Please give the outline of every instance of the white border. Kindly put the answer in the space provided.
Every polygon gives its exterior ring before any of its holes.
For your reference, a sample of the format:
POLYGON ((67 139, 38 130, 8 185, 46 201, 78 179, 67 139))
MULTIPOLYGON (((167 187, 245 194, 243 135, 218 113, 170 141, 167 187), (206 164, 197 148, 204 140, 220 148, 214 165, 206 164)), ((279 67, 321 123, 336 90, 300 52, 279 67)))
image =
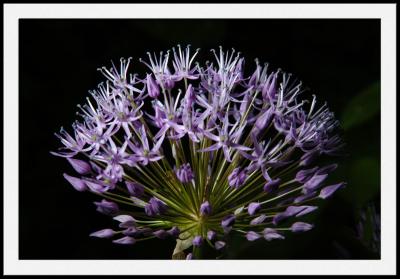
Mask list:
POLYGON ((113 275, 154 274, 318 274, 395 274, 396 268, 396 104, 396 4, 4 4, 4 171, 4 274, 109 274, 113 275), (378 260, 274 260, 218 261, 214 260, 194 261, 143 260, 139 261, 129 260, 113 261, 79 260, 18 260, 18 18, 183 18, 188 18, 362 18, 381 18, 381 61, 382 77, 381 82, 382 94, 381 127, 382 151, 381 155, 382 193, 382 239, 381 243, 382 259, 378 260))

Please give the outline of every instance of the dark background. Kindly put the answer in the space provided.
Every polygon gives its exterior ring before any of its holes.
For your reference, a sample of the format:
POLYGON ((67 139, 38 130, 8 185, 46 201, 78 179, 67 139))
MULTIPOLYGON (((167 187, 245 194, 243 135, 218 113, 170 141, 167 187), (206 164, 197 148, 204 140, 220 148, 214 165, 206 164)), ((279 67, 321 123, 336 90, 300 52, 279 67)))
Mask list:
POLYGON ((85 102, 87 91, 96 87, 103 79, 97 68, 101 66, 110 66, 110 59, 118 62, 120 57, 133 57, 133 72, 144 73, 145 68, 137 61, 139 57, 144 58, 147 51, 167 50, 179 43, 202 49, 199 59, 212 59, 209 49, 222 45, 225 49, 233 47, 246 57, 246 66, 254 69, 254 57, 270 63, 271 67, 293 73, 316 93, 319 100, 326 101, 342 123, 344 139, 347 143, 345 156, 331 159, 340 163, 340 167, 332 177, 332 181, 347 181, 348 185, 331 199, 320 204, 320 210, 312 217, 316 227, 312 231, 298 235, 289 235, 285 241, 250 243, 234 238, 225 254, 226 258, 259 259, 354 259, 379 258, 379 252, 373 250, 368 243, 373 223, 366 221, 362 242, 356 236, 355 227, 360 217, 360 211, 372 204, 379 213, 380 202, 380 21, 359 19, 267 20, 263 19, 219 20, 66 20, 21 19, 20 24, 20 147, 19 254, 21 259, 169 259, 175 244, 173 240, 150 240, 126 247, 113 244, 108 240, 89 238, 89 233, 112 225, 111 218, 96 212, 93 202, 99 199, 89 193, 77 193, 62 177, 63 172, 72 173, 70 165, 61 158, 50 155, 49 151, 59 148, 59 142, 53 134, 62 126, 69 128, 75 118, 76 104, 85 102))

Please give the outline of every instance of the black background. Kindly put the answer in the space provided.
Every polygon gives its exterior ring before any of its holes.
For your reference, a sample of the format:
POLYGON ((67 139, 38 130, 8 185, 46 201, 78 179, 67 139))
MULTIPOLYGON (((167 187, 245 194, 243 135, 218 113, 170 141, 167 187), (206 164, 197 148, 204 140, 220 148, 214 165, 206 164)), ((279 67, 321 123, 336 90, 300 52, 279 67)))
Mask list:
POLYGON ((158 51, 169 49, 179 43, 202 49, 199 59, 212 59, 209 49, 222 45, 225 49, 233 47, 246 57, 246 67, 254 68, 254 57, 269 63, 274 69, 281 68, 285 71, 293 73, 316 93, 319 100, 326 101, 342 122, 354 121, 353 116, 362 114, 356 125, 342 131, 347 144, 345 157, 333 159, 340 163, 340 167, 332 179, 336 181, 348 181, 348 186, 333 198, 323 203, 314 218, 315 229, 304 234, 289 236, 285 241, 246 243, 235 238, 226 254, 226 258, 305 259, 371 258, 379 257, 355 238, 354 227, 357 221, 358 210, 373 201, 379 209, 380 177, 380 99, 379 92, 372 98, 356 98, 380 80, 380 20, 323 19, 281 20, 250 19, 231 20, 120 20, 22 19, 19 23, 20 55, 20 170, 20 208, 19 215, 20 259, 169 259, 174 247, 174 240, 151 240, 126 247, 113 244, 109 240, 95 239, 88 236, 91 232, 113 225, 111 219, 96 212, 93 202, 98 198, 88 193, 77 193, 62 177, 63 172, 72 173, 72 169, 66 160, 50 155, 49 151, 58 149, 59 143, 54 134, 62 126, 69 128, 75 118, 76 104, 85 102, 87 91, 96 87, 103 79, 97 68, 103 66, 109 67, 111 60, 118 62, 120 57, 133 57, 133 72, 144 73, 145 68, 138 61, 139 56, 144 58, 147 51, 158 51), (370 107, 376 108, 377 112, 369 116, 370 107))

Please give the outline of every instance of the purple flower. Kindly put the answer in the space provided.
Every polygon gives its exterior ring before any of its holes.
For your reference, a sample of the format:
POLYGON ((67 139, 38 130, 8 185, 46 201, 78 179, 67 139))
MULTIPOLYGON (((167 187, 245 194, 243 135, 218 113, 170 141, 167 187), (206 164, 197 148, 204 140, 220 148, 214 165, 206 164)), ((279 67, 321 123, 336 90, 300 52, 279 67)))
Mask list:
POLYGON ((272 107, 268 109, 263 111, 262 111, 255 122, 254 127, 254 135, 256 135, 260 134, 261 131, 269 125, 273 118, 273 116, 274 116, 272 107))
POLYGON ((127 228, 134 227, 136 225, 136 221, 132 216, 128 215, 117 215, 119 216, 115 216, 113 219, 118 221, 120 222, 119 227, 122 228, 127 228))
POLYGON ((259 239, 261 236, 257 233, 253 231, 249 231, 248 233, 247 231, 246 237, 248 241, 253 241, 259 239))
POLYGON ((304 232, 312 229, 313 227, 313 225, 307 223, 301 222, 295 222, 291 227, 291 231, 296 233, 299 232, 304 232))
POLYGON ((148 74, 146 78, 147 86, 148 93, 151 98, 157 98, 159 96, 160 92, 160 90, 158 86, 154 80, 151 75, 148 74))
POLYGON ((260 203, 254 202, 253 202, 249 204, 248 208, 248 212, 250 216, 252 216, 256 214, 261 208, 261 207, 260 203))
POLYGON ((191 164, 187 163, 180 166, 179 168, 175 169, 175 172, 177 177, 180 182, 184 183, 188 183, 192 181, 193 178, 194 180, 194 175, 190 165, 191 164))
POLYGON ((174 82, 173 77, 168 67, 169 55, 169 50, 164 57, 162 52, 160 52, 160 56, 158 60, 156 56, 154 53, 153 58, 149 52, 147 54, 149 59, 149 63, 145 62, 144 60, 140 59, 140 63, 141 62, 144 64, 152 71, 155 76, 157 83, 162 87, 166 89, 170 89, 174 87, 174 82))
POLYGON ((325 174, 315 174, 304 184, 303 189, 304 193, 306 194, 315 190, 322 184, 327 177, 329 175, 325 174))
POLYGON ((207 233, 207 239, 211 241, 215 239, 217 235, 215 231, 213 231, 209 230, 207 233))
POLYGON ((225 217, 224 217, 221 222, 221 225, 225 232, 230 231, 231 227, 234 225, 236 217, 233 215, 229 215, 225 217))
POLYGON ((277 179, 271 180, 266 183, 263 188, 264 191, 267 192, 272 193, 276 191, 278 189, 282 179, 278 178, 277 179))
POLYGON ((144 187, 140 184, 135 182, 125 181, 126 186, 128 191, 129 191, 130 195, 134 196, 135 197, 139 197, 143 196, 144 192, 144 187))
POLYGON ((164 138, 162 137, 155 143, 151 149, 150 150, 149 144, 144 126, 141 126, 140 131, 140 138, 142 145, 137 146, 129 140, 128 144, 130 148, 134 153, 131 157, 131 158, 134 162, 138 162, 145 166, 150 162, 154 162, 159 160, 163 158, 163 157, 160 153, 160 148, 164 138))
POLYGON ((126 236, 134 237, 138 237, 142 234, 141 233, 138 229, 139 228, 133 227, 129 227, 125 229, 121 232, 126 236))
POLYGON ((64 173, 63 175, 64 177, 76 190, 81 192, 87 190, 87 187, 84 181, 81 179, 74 177, 68 175, 64 173))
POLYGON ((201 246, 203 243, 203 238, 200 236, 195 236, 192 242, 193 245, 197 247, 201 246))
POLYGON ((153 216, 163 214, 167 209, 167 205, 162 201, 155 197, 152 197, 149 201, 149 202, 145 207, 145 211, 148 216, 153 216))
POLYGON ((316 191, 312 191, 314 192, 310 192, 304 195, 299 196, 294 199, 294 203, 299 203, 304 201, 310 199, 316 195, 316 191))
POLYGON ((96 209, 97 211, 106 215, 112 215, 116 214, 119 210, 119 209, 118 205, 114 202, 103 199, 101 202, 94 202, 95 206, 96 204, 96 209))
POLYGON ((159 230, 158 230, 154 232, 153 231, 153 235, 160 239, 165 239, 168 235, 168 234, 165 230, 161 229, 159 230))
POLYGON ((276 155, 277 155, 275 151, 280 148, 283 144, 279 143, 275 146, 271 146, 270 141, 266 143, 267 142, 259 142, 256 135, 253 133, 250 134, 254 146, 254 150, 252 154, 248 154, 244 152, 241 152, 242 156, 251 161, 251 162, 247 168, 249 172, 253 172, 257 170, 261 170, 261 172, 264 178, 269 181, 272 180, 267 171, 267 167, 278 167, 287 164, 287 162, 278 159, 276 155))
POLYGON ((299 170, 301 171, 297 172, 296 177, 295 179, 300 183, 304 183, 311 179, 316 172, 317 172, 318 168, 319 167, 314 167, 314 168, 303 170, 299 170))
POLYGON ((112 241, 118 244, 133 244, 137 241, 154 238, 164 239, 171 237, 177 240, 177 249, 185 250, 188 259, 193 257, 186 249, 208 244, 218 251, 224 248, 231 232, 237 233, 251 242, 262 237, 268 241, 285 238, 284 233, 307 231, 313 226, 301 221, 303 217, 317 209, 315 203, 329 198, 339 189, 345 186, 345 182, 325 184, 331 174, 338 166, 333 162, 323 166, 317 166, 317 160, 339 155, 343 144, 336 131, 339 124, 326 104, 317 105, 316 95, 307 101, 304 86, 294 76, 279 69, 274 70, 256 60, 253 71, 248 75, 244 68, 245 60, 236 50, 211 50, 212 62, 197 61, 199 50, 192 52, 190 47, 177 46, 166 52, 147 53, 148 59, 140 61, 148 68, 148 72, 137 73, 131 71, 129 58, 99 69, 106 80, 94 90, 90 90, 86 103, 78 106, 77 118, 68 132, 62 128, 56 135, 62 148, 50 154, 65 158, 77 173, 77 177, 64 174, 64 178, 78 191, 86 191, 105 197, 101 202, 95 202, 96 210, 116 220, 115 229, 106 229, 91 233, 93 237, 110 238, 118 234, 122 237, 112 241), (288 228, 285 221, 298 221, 288 228))
POLYGON ((175 226, 173 227, 169 230, 167 232, 169 235, 175 238, 179 237, 180 231, 178 227, 175 226))
POLYGON ((228 177, 229 186, 233 188, 238 188, 242 186, 245 182, 247 178, 247 174, 246 171, 239 168, 235 168, 232 172, 228 177))
POLYGON ((207 201, 206 201, 202 203, 200 207, 200 214, 203 215, 210 215, 211 213, 212 208, 211 207, 210 203, 207 201))
POLYGON ((83 174, 87 174, 91 172, 91 166, 87 162, 80 160, 71 158, 67 158, 68 161, 74 169, 76 171, 80 174, 85 175, 83 174))
POLYGON ((116 232, 114 230, 110 229, 102 229, 104 230, 97 231, 90 234, 90 236, 101 238, 109 238, 115 235, 116 232))
POLYGON ((216 241, 214 245, 216 250, 220 250, 226 246, 226 243, 223 241, 216 241))
POLYGON ((301 157, 301 162, 298 164, 301 166, 308 166, 314 162, 320 154, 314 150, 311 151, 306 153, 301 157))
POLYGON ((319 198, 320 197, 322 199, 326 199, 330 197, 335 192, 340 188, 346 185, 344 184, 346 183, 340 183, 336 184, 324 187, 320 192, 319 198))
POLYGON ((130 245, 135 244, 136 240, 133 237, 127 236, 124 237, 113 241, 113 243, 126 245, 130 245))
POLYGON ((75 155, 84 150, 84 147, 86 143, 84 139, 81 136, 75 128, 74 131, 74 136, 71 136, 67 131, 62 128, 60 130, 60 134, 55 133, 55 136, 59 138, 64 147, 60 148, 60 150, 66 150, 68 151, 53 152, 49 152, 53 155, 67 158, 75 156, 75 155))
POLYGON ((275 229, 269 228, 265 228, 263 231, 263 235, 266 240, 269 241, 276 239, 284 239, 284 236, 283 236, 276 231, 275 229))
POLYGON ((224 118, 222 128, 216 127, 218 131, 218 136, 213 134, 206 130, 204 131, 204 135, 208 138, 216 142, 216 143, 204 149, 198 150, 199 152, 203 152, 216 151, 222 147, 225 158, 228 162, 231 162, 230 152, 232 148, 237 150, 246 151, 252 150, 249 147, 243 146, 234 142, 239 138, 240 138, 245 127, 245 124, 236 130, 238 122, 229 130, 229 126, 231 125, 228 121, 228 114, 226 114, 224 118))
POLYGON ((293 216, 299 217, 307 214, 316 210, 318 208, 315 206, 288 206, 285 211, 277 214, 273 219, 273 223, 276 224, 283 220, 293 216))
MULTIPOLYGON (((89 190, 95 193, 103 193, 115 188, 115 181, 111 181, 110 178, 107 177, 107 175, 104 175, 104 179, 105 180, 100 180, 88 178, 84 178, 84 181, 86 185, 89 190)), ((96 177, 101 178, 103 175, 103 174, 101 174, 96 177)))
POLYGON ((175 81, 179 81, 183 79, 183 78, 192 79, 197 79, 199 75, 196 75, 196 71, 195 69, 191 69, 191 65, 194 59, 200 50, 198 48, 192 57, 190 57, 190 45, 187 46, 185 52, 182 51, 180 45, 178 45, 178 52, 175 51, 175 48, 173 48, 174 58, 173 64, 175 71, 173 78, 175 81))
POLYGON ((267 216, 263 214, 251 220, 250 223, 252 225, 257 225, 263 223, 267 218, 267 216))

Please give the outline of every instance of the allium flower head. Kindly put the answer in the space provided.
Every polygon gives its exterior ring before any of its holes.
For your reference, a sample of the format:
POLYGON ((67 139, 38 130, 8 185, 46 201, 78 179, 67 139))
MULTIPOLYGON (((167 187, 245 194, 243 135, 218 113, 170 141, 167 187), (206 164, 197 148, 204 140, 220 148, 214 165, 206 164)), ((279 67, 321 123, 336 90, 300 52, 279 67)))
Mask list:
POLYGON ((128 245, 151 238, 166 239, 177 239, 178 247, 185 246, 186 259, 198 258, 196 251, 203 245, 210 245, 220 251, 229 244, 227 234, 238 233, 249 241, 282 240, 287 233, 308 231, 315 226, 301 221, 301 217, 317 209, 312 203, 318 199, 325 200, 346 183, 327 184, 329 174, 337 168, 336 164, 321 166, 316 164, 318 157, 337 155, 343 144, 335 131, 338 123, 326 105, 317 105, 316 97, 308 98, 300 82, 291 75, 280 70, 274 71, 256 61, 254 72, 246 73, 244 67, 245 59, 236 51, 211 50, 214 61, 204 63, 195 61, 199 50, 192 52, 190 47, 178 47, 159 55, 148 53, 148 59, 139 59, 148 68, 147 72, 133 73, 131 59, 121 59, 119 67, 113 63, 111 68, 99 68, 106 80, 91 92, 86 105, 79 106, 79 120, 75 121, 70 132, 62 128, 57 135, 62 145, 59 151, 51 154, 67 158, 76 174, 64 174, 65 179, 78 191, 89 191, 101 197, 95 203, 97 210, 119 222, 114 229, 108 228, 93 232, 90 236, 113 239, 115 244, 128 245), (186 250, 193 246, 192 254, 186 250))

